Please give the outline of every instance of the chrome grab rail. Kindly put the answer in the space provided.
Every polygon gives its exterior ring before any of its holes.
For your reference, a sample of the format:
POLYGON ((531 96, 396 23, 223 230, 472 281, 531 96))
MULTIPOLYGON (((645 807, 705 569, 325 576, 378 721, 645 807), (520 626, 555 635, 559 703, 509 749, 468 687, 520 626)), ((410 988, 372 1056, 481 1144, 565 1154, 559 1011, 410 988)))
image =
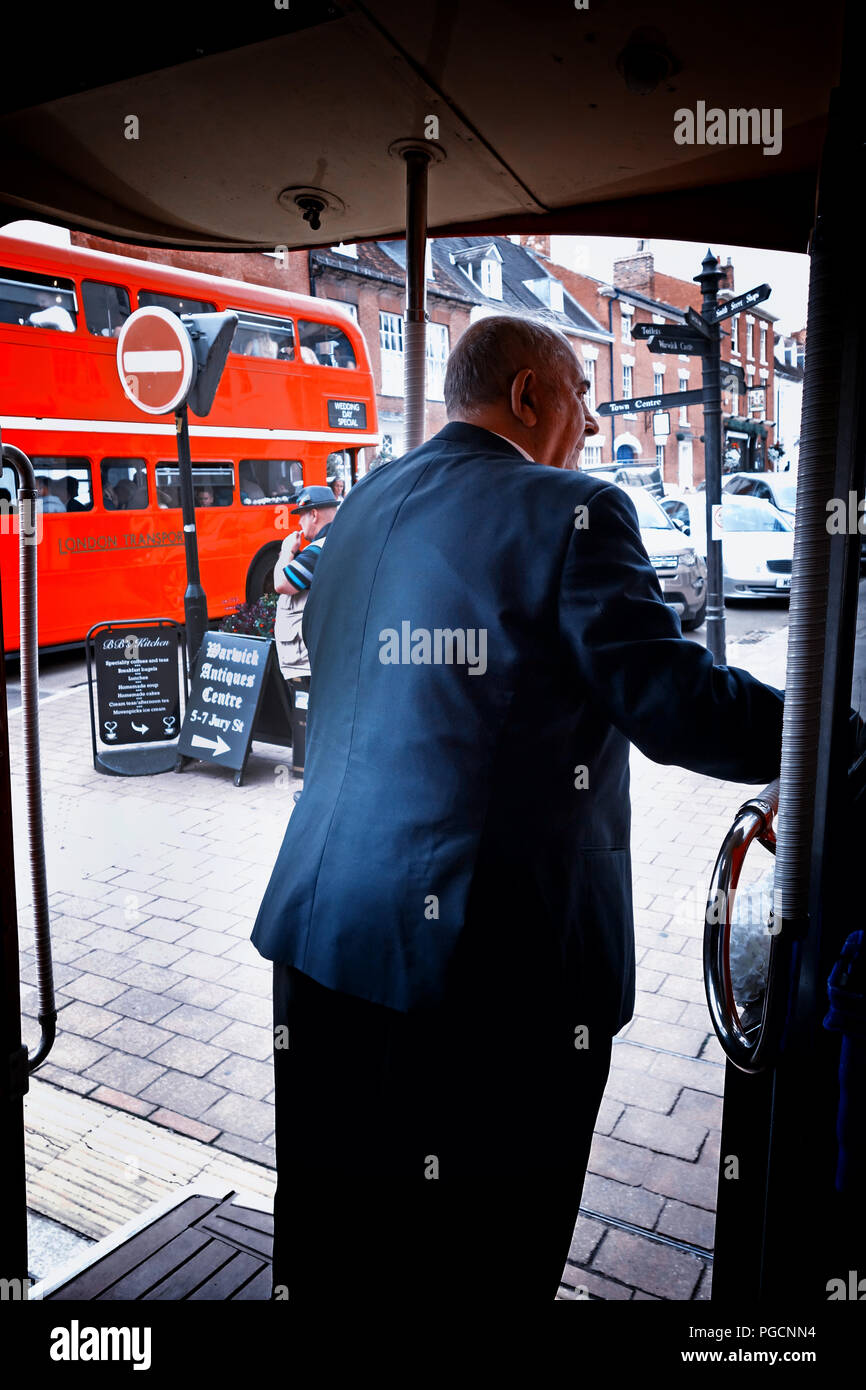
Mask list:
POLYGON ((773 821, 778 809, 779 784, 777 780, 741 806, 719 852, 711 879, 705 914, 703 959, 706 996, 715 1032, 728 1059, 741 1070, 754 1073, 765 1069, 779 1039, 784 1018, 785 992, 780 986, 787 971, 787 944, 771 931, 770 955, 760 1025, 748 1031, 743 1028, 734 997, 730 966, 730 945, 732 908, 746 852, 756 839, 775 855, 776 843, 773 821))

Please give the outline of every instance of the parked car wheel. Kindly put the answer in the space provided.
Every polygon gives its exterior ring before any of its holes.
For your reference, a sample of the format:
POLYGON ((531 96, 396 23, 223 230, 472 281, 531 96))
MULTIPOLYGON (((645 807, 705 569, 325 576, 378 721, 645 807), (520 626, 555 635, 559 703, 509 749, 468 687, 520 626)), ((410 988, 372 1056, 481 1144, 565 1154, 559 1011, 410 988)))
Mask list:
POLYGON ((707 604, 706 597, 697 612, 690 618, 681 618, 681 627, 683 631, 693 631, 702 625, 705 621, 707 604))

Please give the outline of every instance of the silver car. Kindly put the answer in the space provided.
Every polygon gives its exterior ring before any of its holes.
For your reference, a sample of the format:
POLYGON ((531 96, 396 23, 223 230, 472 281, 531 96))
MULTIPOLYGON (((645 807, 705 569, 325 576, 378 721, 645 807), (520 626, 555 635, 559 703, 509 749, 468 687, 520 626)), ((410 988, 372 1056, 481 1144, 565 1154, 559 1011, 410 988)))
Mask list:
POLYGON ((789 472, 781 473, 761 473, 737 472, 730 475, 724 475, 722 479, 722 489, 725 494, 754 497, 769 502, 779 510, 792 516, 796 509, 797 474, 789 472))
POLYGON ((706 611, 706 561, 693 544, 686 539, 665 513, 659 503, 644 486, 620 486, 634 503, 643 544, 656 571, 665 600, 679 615, 683 630, 694 630, 704 622, 706 611))
MULTIPOLYGON (((723 565, 723 592, 726 599, 765 597, 769 595, 785 596, 791 587, 794 529, 793 519, 763 499, 723 492, 721 520, 723 565)), ((666 497, 660 505, 702 554, 706 556, 706 493, 700 492, 666 497)))

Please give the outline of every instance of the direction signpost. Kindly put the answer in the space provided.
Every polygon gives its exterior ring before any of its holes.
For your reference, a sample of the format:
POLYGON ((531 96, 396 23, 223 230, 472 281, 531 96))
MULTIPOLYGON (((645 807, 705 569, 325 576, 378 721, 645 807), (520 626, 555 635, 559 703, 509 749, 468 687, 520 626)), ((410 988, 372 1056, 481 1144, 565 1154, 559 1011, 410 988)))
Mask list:
MULTIPOLYGON (((764 283, 745 293, 737 296, 721 304, 715 303, 709 312, 705 306, 702 307, 702 316, 712 324, 716 324, 746 309, 764 301, 771 295, 772 289, 768 284, 764 283)), ((697 280, 702 277, 693 277, 697 280)), ((706 259, 703 264, 706 265, 706 259)))
POLYGON ((597 406, 596 413, 601 416, 611 416, 648 411, 665 410, 679 406, 701 403, 704 394, 700 388, 683 391, 602 403, 597 406))
MULTIPOLYGON (((702 388, 601 403, 595 412, 601 417, 665 411, 676 407, 702 403, 704 415, 707 545, 707 646, 718 664, 725 663, 725 618, 723 592, 721 531, 718 522, 721 506, 721 391, 737 389, 738 394, 745 394, 746 384, 744 369, 737 364, 720 361, 720 322, 768 298, 772 288, 765 283, 720 305, 717 291, 726 274, 709 249, 696 279, 703 291, 701 314, 689 306, 685 312, 685 324, 638 323, 631 329, 631 337, 647 342, 651 353, 700 356, 702 361, 702 388)), ((666 437, 655 430, 658 439, 666 437)))
POLYGON ((672 332, 661 332, 649 339, 649 350, 653 353, 665 353, 691 355, 703 355, 709 340, 705 334, 683 329, 677 329, 672 332))

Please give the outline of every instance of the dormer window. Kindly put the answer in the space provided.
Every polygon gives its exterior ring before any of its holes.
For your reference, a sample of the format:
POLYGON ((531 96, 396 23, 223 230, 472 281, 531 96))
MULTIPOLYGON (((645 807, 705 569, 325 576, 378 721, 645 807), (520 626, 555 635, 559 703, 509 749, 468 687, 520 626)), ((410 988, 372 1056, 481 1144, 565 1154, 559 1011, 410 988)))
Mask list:
POLYGON ((563 287, 559 281, 550 276, 544 276, 535 279, 523 281, 525 285, 544 305, 557 312, 564 312, 563 287))
POLYGON ((477 288, 488 298, 501 301, 503 297, 502 288, 502 257, 495 244, 491 243, 487 246, 476 246, 451 254, 451 262, 462 270, 477 288))
POLYGON ((480 287, 483 293, 490 298, 502 300, 502 281, 501 260, 497 257, 487 256, 481 261, 481 278, 480 287))

